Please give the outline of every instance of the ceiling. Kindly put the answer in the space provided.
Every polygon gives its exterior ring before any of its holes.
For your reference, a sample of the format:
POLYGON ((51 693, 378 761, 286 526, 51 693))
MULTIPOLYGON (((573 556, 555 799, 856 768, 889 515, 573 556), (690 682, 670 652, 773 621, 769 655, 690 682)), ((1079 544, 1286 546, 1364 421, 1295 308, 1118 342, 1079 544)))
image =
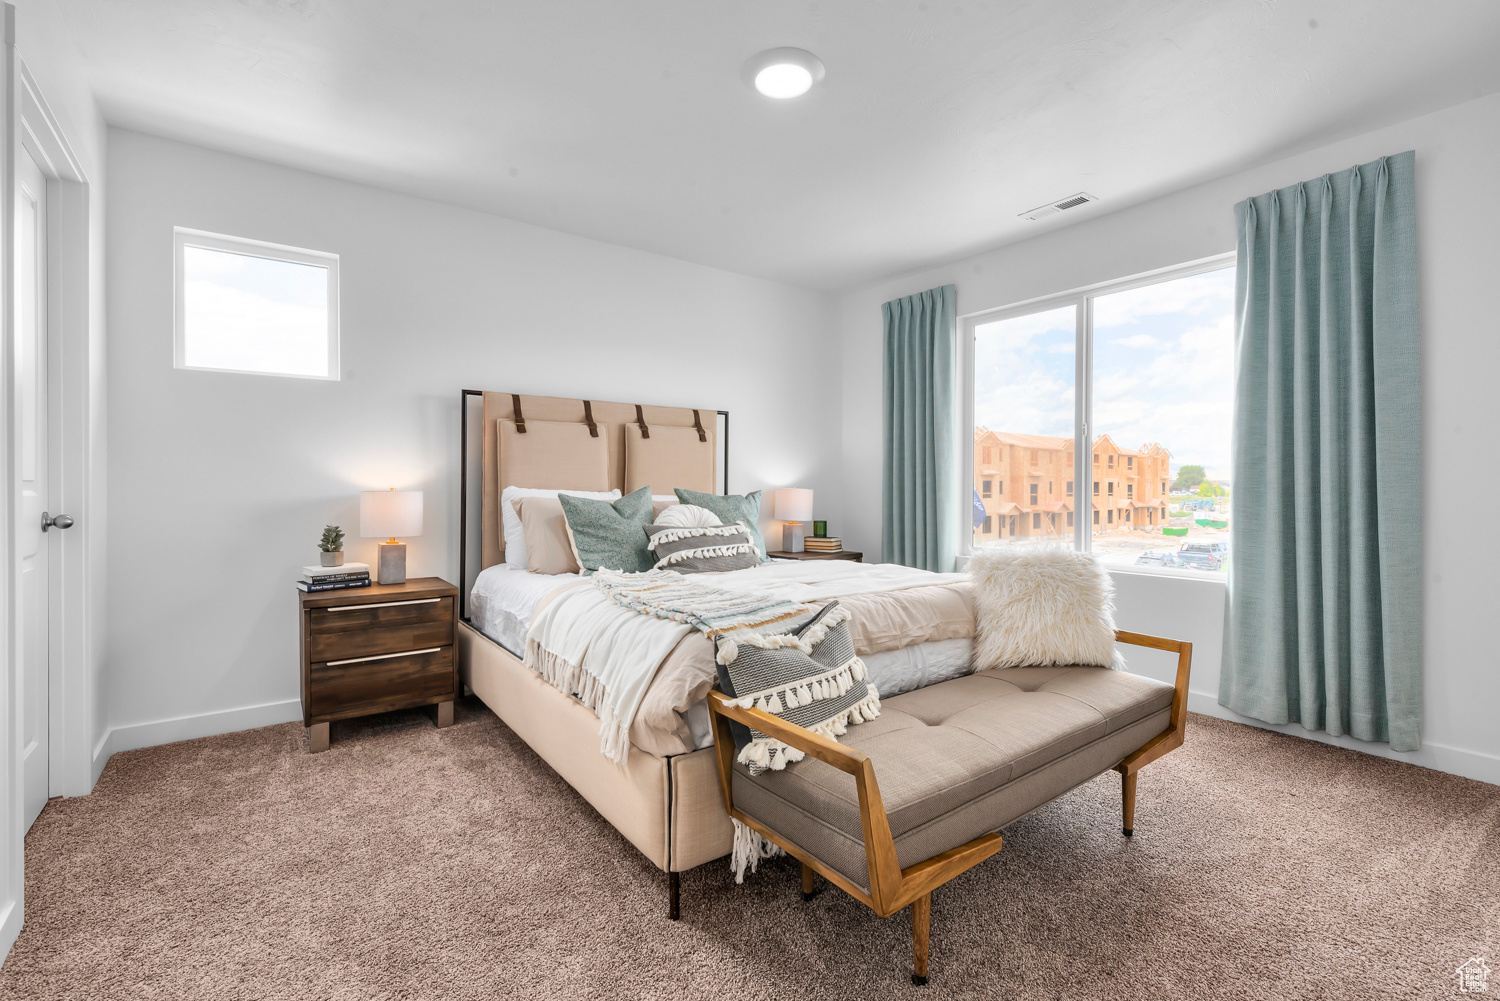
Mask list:
POLYGON ((541 0, 60 0, 108 122, 503 215, 552 228, 812 288, 838 290, 999 245, 1281 155, 1500 90, 1500 4, 1490 0, 1093 0, 872 2, 868 0, 541 0), (746 58, 776 45, 809 48, 826 63, 827 78, 805 97, 785 102, 761 98, 739 78, 746 58), (1084 189, 1102 200, 1049 221, 1024 222, 1016 214, 1084 189))

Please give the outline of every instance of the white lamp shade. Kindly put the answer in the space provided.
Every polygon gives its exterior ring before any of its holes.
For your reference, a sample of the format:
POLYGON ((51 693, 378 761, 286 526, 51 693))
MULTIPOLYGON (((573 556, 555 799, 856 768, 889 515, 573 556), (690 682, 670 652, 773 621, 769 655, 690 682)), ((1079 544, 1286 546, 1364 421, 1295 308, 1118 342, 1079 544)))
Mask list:
POLYGON ((811 520, 813 512, 813 490, 804 488, 780 488, 775 491, 774 504, 775 511, 774 516, 777 520, 801 522, 811 520))
POLYGON ((393 491, 363 491, 360 496, 360 533, 362 537, 394 538, 422 536, 423 516, 423 495, 421 491, 393 491))

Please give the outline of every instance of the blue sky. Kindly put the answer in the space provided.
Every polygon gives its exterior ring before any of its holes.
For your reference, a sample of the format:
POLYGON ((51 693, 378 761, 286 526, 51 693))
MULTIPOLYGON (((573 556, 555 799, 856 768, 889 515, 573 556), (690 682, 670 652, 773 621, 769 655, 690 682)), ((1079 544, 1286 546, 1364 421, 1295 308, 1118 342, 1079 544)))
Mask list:
MULTIPOLYGON (((1229 268, 1101 297, 1095 299, 1094 433, 1109 433, 1121 447, 1136 448, 1156 440, 1171 451, 1173 470, 1183 464, 1204 465, 1210 477, 1228 479, 1232 409, 1234 268, 1229 268)), ((1075 323, 1073 306, 977 326, 975 349, 975 421, 998 431, 1071 436, 1074 418, 1075 323)))

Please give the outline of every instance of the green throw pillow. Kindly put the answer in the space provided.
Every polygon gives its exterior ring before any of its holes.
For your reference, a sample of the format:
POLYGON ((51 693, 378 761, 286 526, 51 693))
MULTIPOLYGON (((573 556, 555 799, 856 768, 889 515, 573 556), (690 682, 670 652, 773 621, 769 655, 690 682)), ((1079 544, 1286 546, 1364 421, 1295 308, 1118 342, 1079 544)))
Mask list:
POLYGON ((717 495, 677 488, 675 492, 681 504, 693 505, 707 509, 720 518, 724 524, 738 522, 746 527, 762 563, 768 561, 765 541, 758 527, 761 498, 761 492, 757 490, 746 495, 717 495))
POLYGON ((650 487, 646 486, 613 502, 559 494, 558 499, 562 507, 571 543, 580 566, 585 576, 602 567, 627 573, 651 570, 655 560, 647 545, 644 526, 650 523, 653 511, 650 487))

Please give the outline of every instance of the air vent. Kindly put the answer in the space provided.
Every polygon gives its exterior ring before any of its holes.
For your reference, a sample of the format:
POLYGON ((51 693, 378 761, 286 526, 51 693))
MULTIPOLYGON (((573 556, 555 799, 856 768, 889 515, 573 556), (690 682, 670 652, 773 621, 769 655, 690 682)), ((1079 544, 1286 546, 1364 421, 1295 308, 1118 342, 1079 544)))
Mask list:
POLYGON ((1021 213, 1020 217, 1029 221, 1036 221, 1085 204, 1099 200, 1094 196, 1084 192, 1080 192, 1049 204, 1021 213))

